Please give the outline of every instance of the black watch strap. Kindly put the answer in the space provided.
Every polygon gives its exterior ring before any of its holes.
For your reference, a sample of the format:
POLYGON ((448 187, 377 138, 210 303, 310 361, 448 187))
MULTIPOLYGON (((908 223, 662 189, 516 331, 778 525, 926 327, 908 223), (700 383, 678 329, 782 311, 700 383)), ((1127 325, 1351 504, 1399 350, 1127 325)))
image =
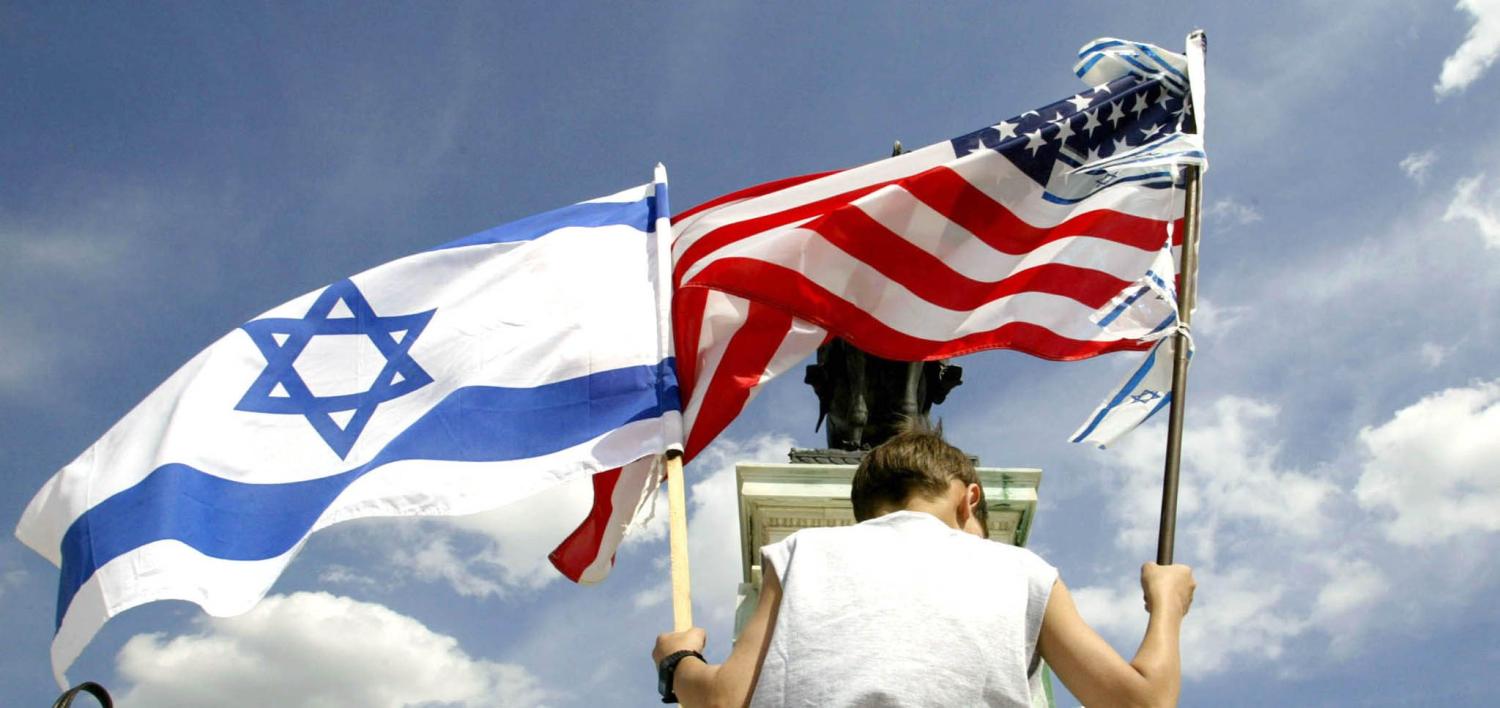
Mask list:
POLYGON ((675 671, 680 661, 687 657, 692 656, 704 661, 703 657, 699 652, 690 650, 682 650, 664 657, 658 664, 658 690, 662 697, 662 703, 678 703, 674 688, 675 671))

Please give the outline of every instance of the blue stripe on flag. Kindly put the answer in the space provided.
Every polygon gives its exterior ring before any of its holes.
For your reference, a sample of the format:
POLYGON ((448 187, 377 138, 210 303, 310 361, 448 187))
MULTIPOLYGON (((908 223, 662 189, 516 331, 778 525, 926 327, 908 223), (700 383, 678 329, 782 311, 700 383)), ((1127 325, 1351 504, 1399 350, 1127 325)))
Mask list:
POLYGON ((1168 292, 1172 290, 1160 275, 1153 271, 1148 271, 1146 275, 1164 291, 1168 292))
POLYGON ((1106 316, 1098 322, 1098 326, 1102 328, 1109 326, 1116 319, 1131 305, 1142 296, 1151 291, 1148 286, 1140 286, 1135 293, 1130 296, 1118 305, 1106 316))
MULTIPOLYGON (((528 217, 467 236, 432 249, 439 250, 468 246, 532 240, 565 227, 594 227, 625 225, 643 232, 651 232, 657 211, 654 197, 649 197, 633 202, 588 202, 576 204, 528 217)), ((665 185, 658 184, 658 189, 664 193, 665 185)))
POLYGON ((1129 55, 1117 55, 1123 61, 1137 68, 1143 72, 1148 76, 1156 74, 1157 72, 1149 66, 1141 62, 1129 55))
POLYGON ((1188 77, 1178 70, 1169 62, 1154 50, 1151 46, 1137 43, 1136 48, 1152 59, 1165 70, 1168 74, 1181 80, 1179 83, 1185 84, 1189 81, 1188 77))
POLYGON ((1161 331, 1174 324, 1177 319, 1177 315, 1174 313, 1169 315, 1157 326, 1147 334, 1154 334, 1161 331))
POLYGON ((1099 62, 1106 55, 1100 54, 1094 56, 1089 59, 1075 71, 1076 75, 1081 78, 1099 62))
POLYGON ((211 557, 232 560, 261 560, 278 556, 293 548, 340 493, 359 477, 387 463, 411 459, 484 462, 515 460, 539 456, 574 446, 634 421, 649 419, 678 408, 675 361, 669 358, 656 365, 627 367, 530 388, 468 387, 454 391, 394 439, 367 464, 329 477, 281 484, 254 484, 228 480, 179 463, 160 466, 139 482, 94 506, 74 521, 61 542, 62 563, 56 617, 59 627, 76 592, 98 568, 124 553, 155 541, 175 539, 211 557))

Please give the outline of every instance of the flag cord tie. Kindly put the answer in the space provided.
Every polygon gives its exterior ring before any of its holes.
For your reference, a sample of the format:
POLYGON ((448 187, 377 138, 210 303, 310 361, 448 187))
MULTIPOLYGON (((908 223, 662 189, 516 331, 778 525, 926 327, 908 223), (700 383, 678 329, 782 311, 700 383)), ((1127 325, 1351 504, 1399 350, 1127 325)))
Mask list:
POLYGON ((1190 353, 1195 350, 1196 346, 1195 341, 1192 335, 1192 329, 1190 324, 1179 320, 1177 327, 1177 333, 1181 335, 1187 341, 1188 349, 1190 353))

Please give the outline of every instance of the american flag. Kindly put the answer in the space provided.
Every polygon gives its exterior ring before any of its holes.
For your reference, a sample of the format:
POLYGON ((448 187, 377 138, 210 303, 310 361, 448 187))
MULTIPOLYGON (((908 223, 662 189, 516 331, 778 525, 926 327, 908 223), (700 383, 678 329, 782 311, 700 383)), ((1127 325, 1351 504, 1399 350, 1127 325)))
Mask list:
MULTIPOLYGON (((1183 206, 1179 164, 1204 164, 1201 144, 1193 133, 1185 57, 1148 45, 1104 38, 1084 46, 1075 72, 1093 86, 1069 97, 942 143, 854 168, 779 180, 725 195, 674 218, 674 328, 688 458, 704 448, 737 416, 760 385, 801 362, 831 335, 884 358, 912 361, 951 357, 985 349, 1008 348, 1056 361, 1076 360, 1114 351, 1144 349, 1169 332, 1175 319, 1171 249, 1178 243, 1183 206)), ((561 550, 590 546, 582 528, 561 550)), ((613 492, 596 488, 600 500, 613 492)))
POLYGON ((897 360, 927 360, 1004 347, 1055 360, 1075 360, 1113 351, 1145 349, 1168 329, 1174 311, 1161 274, 1164 252, 1179 234, 1183 200, 1173 162, 1193 161, 1190 118, 1181 56, 1143 45, 1101 39, 1081 51, 1080 76, 1112 68, 1119 74, 1075 95, 943 143, 848 170, 788 179, 736 192, 680 214, 674 221, 675 328, 690 453, 703 447, 737 414, 757 385, 802 361, 830 332, 873 354, 897 360), (1132 52, 1146 62, 1122 61, 1120 52, 1132 52))

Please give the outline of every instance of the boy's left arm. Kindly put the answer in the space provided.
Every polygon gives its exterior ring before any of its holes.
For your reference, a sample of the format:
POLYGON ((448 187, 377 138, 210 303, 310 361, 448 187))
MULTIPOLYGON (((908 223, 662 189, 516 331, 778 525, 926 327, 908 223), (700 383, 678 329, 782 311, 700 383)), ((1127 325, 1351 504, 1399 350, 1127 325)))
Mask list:
MULTIPOLYGON (((681 705, 687 708, 723 708, 748 706, 773 629, 781 596, 781 587, 775 573, 766 573, 756 609, 748 619, 727 660, 721 665, 711 665, 691 657, 684 658, 677 666, 674 678, 674 690, 681 705)), ((662 658, 681 650, 703 651, 707 636, 700 627, 688 630, 659 635, 651 657, 658 665, 662 658)))

